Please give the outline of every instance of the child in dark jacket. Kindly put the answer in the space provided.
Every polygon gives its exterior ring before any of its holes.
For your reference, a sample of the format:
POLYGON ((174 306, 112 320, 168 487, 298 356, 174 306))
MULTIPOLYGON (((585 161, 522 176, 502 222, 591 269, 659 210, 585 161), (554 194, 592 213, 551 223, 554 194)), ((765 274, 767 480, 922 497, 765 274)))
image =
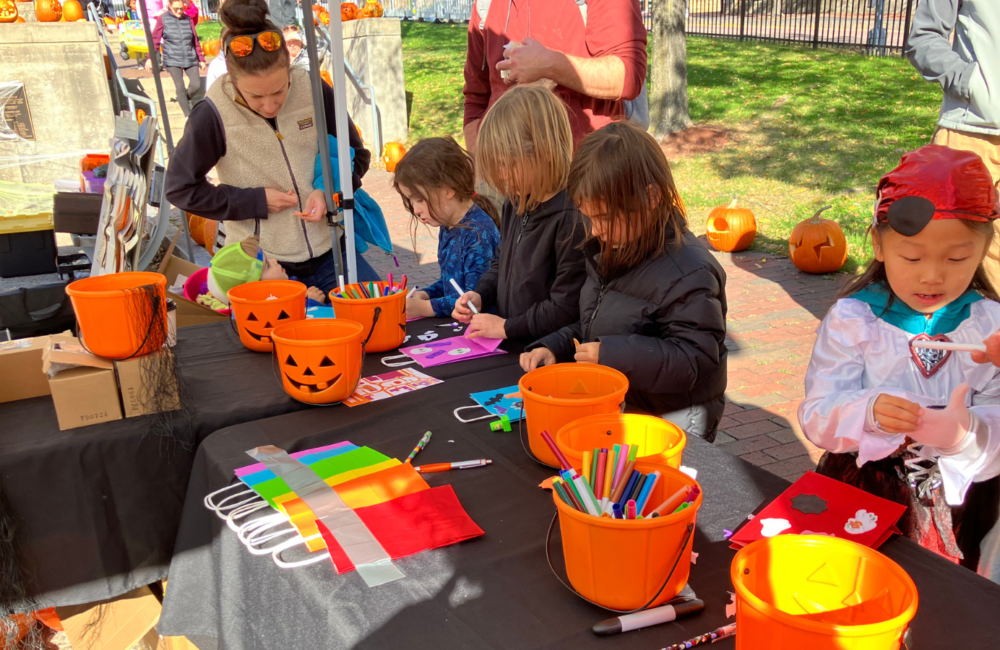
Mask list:
POLYGON ((459 296, 452 284, 452 280, 461 287, 475 287, 490 266, 500 243, 500 235, 497 225, 499 218, 493 205, 483 197, 479 197, 474 190, 475 176, 472 158, 452 137, 422 139, 395 165, 394 186, 412 217, 411 238, 416 252, 416 232, 420 223, 430 227, 439 227, 438 259, 441 275, 437 281, 407 298, 407 317, 448 317, 452 312, 459 296))
POLYGON ((526 372, 540 365, 571 361, 597 363, 617 369, 628 376, 630 387, 625 400, 633 409, 661 416, 693 435, 713 440, 723 412, 727 374, 725 273, 715 259, 687 228, 685 215, 664 154, 652 136, 627 123, 613 123, 587 136, 576 153, 569 177, 569 191, 584 217, 591 235, 584 246, 588 277, 580 295, 580 320, 529 345, 520 362, 526 372))
POLYGON ((483 179, 509 199, 503 204, 500 251, 473 291, 467 291, 457 303, 452 317, 470 324, 467 336, 535 340, 578 320, 579 292, 586 276, 585 264, 580 248, 584 234, 578 223, 578 211, 565 188, 572 156, 573 142, 566 107, 553 92, 539 86, 517 86, 508 91, 491 107, 483 121, 477 142, 476 166, 483 179), (482 313, 474 315, 469 306, 470 301, 482 313), (495 306, 497 315, 484 312, 495 306))

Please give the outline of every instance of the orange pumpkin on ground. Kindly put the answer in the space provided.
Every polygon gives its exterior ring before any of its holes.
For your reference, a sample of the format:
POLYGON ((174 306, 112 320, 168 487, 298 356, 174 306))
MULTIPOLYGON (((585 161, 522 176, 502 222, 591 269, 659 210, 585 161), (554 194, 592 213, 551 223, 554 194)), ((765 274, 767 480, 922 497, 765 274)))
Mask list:
POLYGON ((387 171, 394 172, 397 163, 403 158, 406 153, 406 149, 400 142, 390 142, 385 145, 384 153, 382 157, 383 162, 387 171))
POLYGON ((708 241, 716 250, 724 252, 736 252, 746 249, 753 243, 757 231, 755 218, 752 212, 747 208, 737 207, 737 198, 727 206, 719 206, 713 209, 708 217, 706 233, 708 241))
POLYGON ((805 272, 819 274, 835 272, 843 266, 847 258, 847 245, 846 238, 840 226, 835 221, 821 218, 819 214, 833 206, 824 206, 811 218, 798 224, 794 229, 789 240, 789 255, 795 266, 805 272))
POLYGON ((84 18, 84 12, 79 1, 77 0, 66 0, 62 6, 63 12, 63 19, 67 22, 74 22, 84 18))
POLYGON ((20 17, 14 0, 0 0, 0 23, 7 23, 24 22, 18 20, 20 17))
POLYGON ((360 10, 358 6, 352 2, 345 2, 340 4, 341 10, 341 20, 345 22, 358 18, 360 10))
POLYGON ((62 17, 63 10, 59 0, 36 0, 36 7, 35 5, 36 16, 39 22, 58 22, 62 17))

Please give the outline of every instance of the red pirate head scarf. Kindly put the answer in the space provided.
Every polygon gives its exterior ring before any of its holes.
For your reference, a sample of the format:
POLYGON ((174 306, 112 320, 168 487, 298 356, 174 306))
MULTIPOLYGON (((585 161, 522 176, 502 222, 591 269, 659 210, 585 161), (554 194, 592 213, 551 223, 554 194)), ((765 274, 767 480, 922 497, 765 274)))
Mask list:
POLYGON ((978 155, 972 152, 952 149, 941 145, 926 145, 903 156, 898 167, 881 178, 877 189, 878 197, 874 217, 876 225, 887 221, 895 231, 905 236, 913 236, 921 232, 932 219, 963 219, 985 222, 1000 218, 997 189, 986 166, 978 155))

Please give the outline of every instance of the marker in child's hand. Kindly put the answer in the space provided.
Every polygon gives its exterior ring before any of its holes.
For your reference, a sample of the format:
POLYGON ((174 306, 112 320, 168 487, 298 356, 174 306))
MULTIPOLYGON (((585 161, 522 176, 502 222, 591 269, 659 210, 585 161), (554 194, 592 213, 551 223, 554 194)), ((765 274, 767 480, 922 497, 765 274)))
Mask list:
MULTIPOLYGON (((455 289, 458 293, 460 297, 464 295, 465 292, 462 289, 458 284, 454 278, 450 278, 449 280, 451 284, 455 289)), ((479 314, 479 311, 470 299, 467 303, 473 314, 479 314)))
POLYGON ((411 298, 418 289, 418 285, 415 285, 406 296, 407 299, 411 298))
POLYGON ((580 344, 580 342, 576 339, 574 337, 573 342, 576 350, 579 350, 580 344))
POLYGON ((911 341, 911 346, 915 348, 939 350, 946 351, 981 352, 986 353, 986 344, 959 343, 947 341, 923 340, 911 341))

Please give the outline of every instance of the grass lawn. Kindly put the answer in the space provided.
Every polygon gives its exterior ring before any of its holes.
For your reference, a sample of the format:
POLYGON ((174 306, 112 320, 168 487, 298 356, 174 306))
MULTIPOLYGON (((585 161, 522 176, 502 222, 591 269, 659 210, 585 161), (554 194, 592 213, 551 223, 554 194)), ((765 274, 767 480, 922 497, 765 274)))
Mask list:
POLYGON ((210 40, 217 40, 220 38, 222 27, 221 23, 217 21, 206 21, 199 23, 196 27, 196 31, 201 42, 203 43, 210 40))
MULTIPOLYGON (((709 210, 736 197, 755 213, 759 225, 754 250, 787 254, 787 239, 794 225, 825 205, 834 206, 822 216, 839 221, 848 238, 850 257, 844 270, 852 272, 869 257, 863 239, 874 201, 874 188, 880 176, 897 164, 901 154, 928 142, 933 131, 940 101, 940 87, 924 82, 905 59, 873 58, 832 50, 817 50, 783 45, 717 40, 692 36, 688 38, 688 76, 691 118, 697 123, 724 127, 733 132, 736 141, 718 152, 689 156, 671 162, 675 177, 687 205, 692 229, 702 233, 709 210)), ((466 47, 466 26, 403 22, 402 31, 411 139, 450 134, 461 140, 463 71, 466 47)))

